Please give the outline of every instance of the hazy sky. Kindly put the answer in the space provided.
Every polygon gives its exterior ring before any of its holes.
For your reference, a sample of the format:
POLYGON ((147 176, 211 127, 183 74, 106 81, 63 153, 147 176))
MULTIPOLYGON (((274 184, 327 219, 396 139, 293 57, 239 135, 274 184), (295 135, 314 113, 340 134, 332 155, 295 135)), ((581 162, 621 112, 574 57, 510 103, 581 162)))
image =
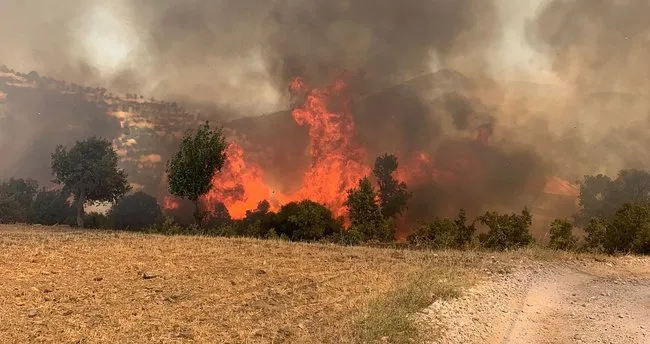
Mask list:
MULTIPOLYGON (((275 107, 280 95, 268 79, 262 59, 262 48, 252 50, 245 56, 228 56, 219 61, 211 59, 209 76, 202 69, 191 66, 172 66, 164 73, 148 65, 149 51, 152 47, 152 33, 147 31, 154 16, 147 11, 147 6, 157 6, 156 2, 148 4, 124 0, 101 1, 97 0, 61 0, 54 2, 50 0, 0 0, 0 40, 4 43, 0 53, 0 62, 20 71, 36 70, 44 74, 62 78, 69 74, 78 76, 83 68, 93 69, 92 76, 84 75, 84 79, 72 81, 101 84, 102 80, 119 79, 125 70, 130 70, 128 78, 137 80, 137 86, 131 90, 148 96, 163 97, 183 91, 203 100, 213 99, 217 102, 250 107, 255 110, 267 111, 275 107), (173 90, 166 89, 162 85, 178 78, 178 73, 191 74, 173 90), (67 47, 62 47, 58 41, 75 42, 67 47), (254 105, 250 93, 256 93, 254 105), (75 73, 66 73, 69 68, 75 69, 75 73), (251 84, 251 75, 256 82, 251 84), (80 65, 70 65, 71 61, 80 65), (49 39, 49 35, 58 39, 49 39)), ((527 19, 531 18, 543 0, 512 1, 499 0, 502 29, 501 39, 497 41, 487 57, 490 71, 498 78, 524 79, 547 82, 553 79, 541 56, 533 51, 525 39, 523 29, 527 19)), ((232 2, 215 0, 213 9, 228 14, 232 2)), ((261 21, 265 10, 256 8, 257 16, 245 17, 246 20, 261 21)), ((224 45, 242 43, 224 38, 224 45)), ((130 81, 125 85, 109 87, 128 89, 130 81)), ((433 70, 437 65, 432 61, 433 70)))

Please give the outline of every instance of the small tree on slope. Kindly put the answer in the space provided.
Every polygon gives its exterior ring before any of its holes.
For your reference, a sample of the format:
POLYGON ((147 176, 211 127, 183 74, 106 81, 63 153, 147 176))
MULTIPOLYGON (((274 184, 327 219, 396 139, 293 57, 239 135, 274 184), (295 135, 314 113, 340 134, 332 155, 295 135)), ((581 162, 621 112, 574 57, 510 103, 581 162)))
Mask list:
POLYGON ((118 156, 108 140, 93 137, 83 141, 79 141, 69 150, 60 144, 52 155, 52 170, 55 177, 54 183, 63 185, 64 190, 73 194, 76 202, 77 223, 78 227, 84 227, 84 206, 86 202, 115 202, 131 189, 125 172, 117 167, 118 163, 118 156))
POLYGON ((172 195, 188 199, 194 203, 195 207, 194 217, 197 225, 201 226, 202 215, 200 207, 200 197, 209 192, 213 176, 222 169, 226 159, 227 144, 222 129, 218 128, 211 130, 208 121, 195 132, 190 131, 186 133, 181 142, 179 150, 167 164, 167 170, 169 182, 169 190, 172 195))
POLYGON ((373 170, 373 174, 377 179, 379 186, 379 194, 381 202, 381 210, 383 215, 387 218, 394 218, 401 214, 407 207, 407 201, 411 198, 412 194, 408 191, 406 183, 400 182, 393 177, 393 173, 398 169, 398 161, 397 156, 386 154, 377 158, 373 170))
POLYGON ((364 178, 359 181, 358 187, 354 189, 348 190, 348 196, 346 204, 351 222, 349 230, 360 233, 363 237, 363 240, 375 240, 385 242, 393 240, 395 231, 390 220, 385 219, 382 214, 381 209, 377 201, 377 195, 368 178, 364 178))

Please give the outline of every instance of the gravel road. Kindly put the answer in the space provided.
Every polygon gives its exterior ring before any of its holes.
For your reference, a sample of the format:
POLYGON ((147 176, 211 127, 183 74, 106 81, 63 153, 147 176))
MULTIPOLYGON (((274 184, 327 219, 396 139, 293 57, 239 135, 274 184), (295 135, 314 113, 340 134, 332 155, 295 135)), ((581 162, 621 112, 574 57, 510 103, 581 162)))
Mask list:
POLYGON ((637 257, 622 257, 614 259, 584 259, 568 262, 529 262, 516 267, 510 272, 496 275, 488 281, 479 284, 466 292, 460 299, 436 302, 425 311, 422 319, 441 333, 441 338, 431 343, 486 343, 490 344, 523 343, 571 343, 650 344, 650 259, 637 257))

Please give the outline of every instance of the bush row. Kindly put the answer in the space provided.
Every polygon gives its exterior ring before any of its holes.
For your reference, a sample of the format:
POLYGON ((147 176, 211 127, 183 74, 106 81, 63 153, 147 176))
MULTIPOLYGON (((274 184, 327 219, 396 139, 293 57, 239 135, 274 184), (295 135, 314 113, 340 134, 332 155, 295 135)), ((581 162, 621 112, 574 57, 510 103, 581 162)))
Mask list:
MULTIPOLYGON (((100 228, 142 231, 169 235, 192 234, 232 237, 242 237, 309 242, 326 242, 344 245, 357 245, 392 241, 396 229, 391 218, 383 216, 381 204, 375 201, 376 195, 368 180, 361 180, 358 189, 350 190, 348 203, 350 222, 346 228, 343 217, 336 218, 328 208, 321 204, 308 200, 286 204, 277 212, 271 212, 269 202, 262 201, 241 220, 231 219, 224 205, 220 204, 200 229, 197 225, 182 226, 172 217, 164 216, 155 198, 142 192, 133 193, 120 199, 106 215, 95 213, 86 214, 84 222, 88 228, 100 228)), ((413 248, 426 249, 464 249, 480 247, 491 250, 511 250, 527 246, 535 242, 530 232, 533 217, 527 209, 515 214, 487 212, 472 221, 468 220, 465 210, 461 210, 456 218, 441 218, 419 225, 407 238, 408 245, 413 248), (481 234, 476 235, 480 226, 484 229, 481 234)), ((585 235, 579 238, 571 220, 554 220, 549 228, 548 245, 551 249, 610 253, 627 253, 650 254, 650 204, 627 203, 621 206, 609 220, 602 217, 592 218, 584 228, 585 235)), ((63 224, 75 225, 75 209, 71 206, 70 197, 61 191, 40 189, 34 180, 12 179, 0 184, 0 223, 31 223, 47 225, 63 224)))

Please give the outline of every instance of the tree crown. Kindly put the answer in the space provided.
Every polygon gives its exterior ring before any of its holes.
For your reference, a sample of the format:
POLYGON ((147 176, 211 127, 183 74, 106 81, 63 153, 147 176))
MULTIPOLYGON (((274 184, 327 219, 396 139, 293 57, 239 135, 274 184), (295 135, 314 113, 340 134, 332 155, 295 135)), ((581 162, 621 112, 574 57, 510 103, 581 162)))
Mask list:
POLYGON ((210 190, 212 178, 216 172, 220 171, 226 160, 226 154, 227 144, 223 132, 221 128, 211 129, 208 121, 197 130, 195 131, 188 131, 182 139, 179 150, 171 159, 168 163, 167 170, 169 181, 169 190, 172 195, 185 198, 195 202, 210 190))
POLYGON ((127 176, 124 170, 118 168, 119 160, 117 154, 108 140, 92 137, 83 141, 78 141, 70 150, 60 144, 52 155, 52 170, 55 177, 54 182, 63 185, 64 190, 71 192, 77 196, 83 195, 84 200, 95 202, 114 202, 128 192, 131 188, 127 180, 127 176))

